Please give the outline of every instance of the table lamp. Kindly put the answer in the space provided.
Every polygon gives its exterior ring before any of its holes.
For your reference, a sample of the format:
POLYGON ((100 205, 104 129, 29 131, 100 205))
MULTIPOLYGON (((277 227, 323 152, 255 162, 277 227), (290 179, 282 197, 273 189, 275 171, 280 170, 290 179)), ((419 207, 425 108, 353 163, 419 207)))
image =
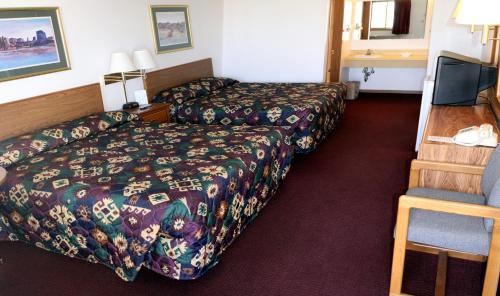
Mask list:
POLYGON ((144 80, 146 77, 146 70, 152 69, 156 67, 156 65, 153 59, 153 58, 148 50, 138 50, 133 53, 133 60, 135 67, 141 71, 141 75, 144 80))
POLYGON ((126 89, 126 73, 136 70, 130 58, 126 53, 122 52, 116 52, 111 55, 111 60, 109 69, 110 73, 121 73, 121 80, 123 87, 126 102, 123 106, 124 110, 138 107, 138 103, 134 102, 129 102, 126 89))
POLYGON ((482 45, 486 45, 489 39, 490 26, 500 25, 500 0, 461 0, 459 3, 455 12, 456 22, 460 24, 477 25, 483 25, 482 45))

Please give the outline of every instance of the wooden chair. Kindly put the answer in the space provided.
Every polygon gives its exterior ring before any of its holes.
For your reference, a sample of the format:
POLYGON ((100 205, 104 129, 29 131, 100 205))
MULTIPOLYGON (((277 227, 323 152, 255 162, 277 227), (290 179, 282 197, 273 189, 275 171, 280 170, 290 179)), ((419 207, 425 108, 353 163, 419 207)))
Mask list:
POLYGON ((411 168, 409 189, 406 195, 400 196, 395 234, 395 241, 390 289, 390 296, 401 295, 404 265, 406 250, 411 250, 430 253, 439 255, 438 264, 438 272, 436 280, 436 295, 445 295, 447 260, 448 256, 458 258, 483 262, 487 262, 487 266, 482 295, 496 296, 500 272, 500 146, 495 152, 486 167, 413 160, 411 168), (485 196, 425 188, 418 188, 421 173, 423 169, 429 170, 478 175, 483 176, 481 186, 485 196))

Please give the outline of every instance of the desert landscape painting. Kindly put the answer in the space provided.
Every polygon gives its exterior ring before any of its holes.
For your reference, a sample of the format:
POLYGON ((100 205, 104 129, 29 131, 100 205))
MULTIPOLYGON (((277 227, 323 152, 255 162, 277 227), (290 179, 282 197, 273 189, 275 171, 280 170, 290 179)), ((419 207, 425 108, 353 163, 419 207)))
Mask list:
POLYGON ((0 71, 12 70, 55 63, 59 63, 60 59, 55 38, 54 29, 51 17, 34 17, 32 18, 24 18, 0 19, 0 71))
POLYGON ((168 46, 187 43, 189 41, 188 38, 187 25, 186 18, 184 12, 158 12, 157 15, 158 24, 159 40, 160 46, 168 46))
POLYGON ((159 53, 182 49, 191 48, 192 46, 188 7, 186 6, 152 6, 153 27, 155 38, 157 52, 159 53))

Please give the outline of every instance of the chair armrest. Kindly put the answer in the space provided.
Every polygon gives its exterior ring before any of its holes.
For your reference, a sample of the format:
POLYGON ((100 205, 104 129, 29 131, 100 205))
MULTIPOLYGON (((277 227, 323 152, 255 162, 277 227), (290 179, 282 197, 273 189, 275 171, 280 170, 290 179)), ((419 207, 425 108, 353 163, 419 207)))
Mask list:
POLYGON ((420 179, 420 175, 422 170, 440 171, 444 172, 459 173, 473 175, 477 175, 481 176, 484 174, 485 166, 478 166, 470 165, 439 162, 419 160, 413 160, 411 166, 409 185, 409 189, 410 188, 418 187, 420 179))
POLYGON ((399 207, 409 209, 413 208, 427 210, 431 211, 442 212, 461 215, 468 216, 488 218, 494 219, 500 221, 500 208, 481 205, 457 202, 440 200, 435 199, 403 195, 400 198, 399 207))
POLYGON ((478 166, 462 164, 446 163, 442 162, 438 162, 419 160, 412 160, 412 169, 416 169, 420 170, 425 169, 429 170, 438 171, 458 173, 477 175, 484 175, 485 166, 478 166))

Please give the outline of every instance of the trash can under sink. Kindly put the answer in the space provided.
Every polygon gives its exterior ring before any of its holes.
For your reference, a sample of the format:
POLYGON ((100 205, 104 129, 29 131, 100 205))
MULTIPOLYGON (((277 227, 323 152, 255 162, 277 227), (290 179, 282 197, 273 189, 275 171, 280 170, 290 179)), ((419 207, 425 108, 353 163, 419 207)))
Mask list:
POLYGON ((347 86, 347 94, 346 99, 349 100, 354 100, 358 98, 360 90, 360 81, 346 81, 348 82, 344 82, 347 86))

